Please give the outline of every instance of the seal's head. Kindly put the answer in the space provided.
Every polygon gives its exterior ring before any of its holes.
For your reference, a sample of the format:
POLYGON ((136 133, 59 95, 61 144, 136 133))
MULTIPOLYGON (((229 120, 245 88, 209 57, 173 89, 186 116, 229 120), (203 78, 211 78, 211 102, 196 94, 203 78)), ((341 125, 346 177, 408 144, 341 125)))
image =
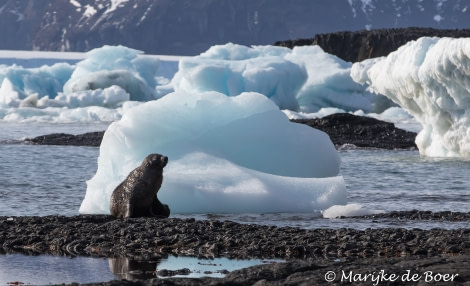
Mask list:
POLYGON ((146 167, 147 168, 158 169, 162 169, 167 165, 168 161, 168 157, 165 156, 160 154, 150 154, 144 160, 142 165, 146 167))

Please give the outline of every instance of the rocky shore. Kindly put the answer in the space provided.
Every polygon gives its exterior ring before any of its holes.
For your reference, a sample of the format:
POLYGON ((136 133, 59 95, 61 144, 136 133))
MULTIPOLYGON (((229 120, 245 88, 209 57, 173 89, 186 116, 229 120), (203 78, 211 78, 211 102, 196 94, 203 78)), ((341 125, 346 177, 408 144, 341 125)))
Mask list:
MULTIPOLYGON (((470 285, 470 229, 434 229, 428 230, 396 228, 359 230, 353 229, 305 229, 247 224, 241 224, 229 221, 182 219, 171 218, 167 219, 145 218, 119 219, 104 215, 82 215, 73 217, 57 216, 31 217, 0 217, 0 253, 42 254, 75 256, 118 257, 125 259, 127 265, 134 261, 156 261, 169 255, 177 255, 201 257, 256 258, 266 259, 273 258, 284 259, 284 263, 265 264, 231 272, 224 278, 213 278, 183 279, 179 278, 157 279, 135 279, 131 275, 126 278, 130 281, 114 281, 92 285, 301 285, 317 285, 325 283, 326 275, 332 271, 337 275, 332 285, 349 280, 341 276, 350 272, 364 275, 383 272, 387 274, 406 275, 407 271, 423 277, 419 282, 424 283, 426 274, 454 275, 453 285, 470 285)), ((445 222, 460 221, 470 221, 470 213, 434 212, 409 211, 379 215, 393 219, 436 220, 445 222)), ((378 285, 403 285, 398 281, 383 281, 378 285)), ((378 216, 368 216, 361 219, 376 220, 378 216)), ((370 279, 362 285, 373 285, 370 279)), ((359 285, 361 281, 352 281, 359 285)))
MULTIPOLYGON (((320 119, 307 119, 291 120, 294 122, 304 124, 323 131, 327 133, 334 144, 338 147, 348 143, 358 147, 388 149, 416 149, 415 141, 416 133, 406 131, 395 127, 394 124, 363 116, 358 116, 346 113, 340 113, 327 116, 320 119)), ((26 142, 41 145, 60 145, 83 146, 99 146, 101 142, 104 132, 91 132, 83 134, 77 135, 58 133, 60 134, 50 134, 27 139, 26 142)))

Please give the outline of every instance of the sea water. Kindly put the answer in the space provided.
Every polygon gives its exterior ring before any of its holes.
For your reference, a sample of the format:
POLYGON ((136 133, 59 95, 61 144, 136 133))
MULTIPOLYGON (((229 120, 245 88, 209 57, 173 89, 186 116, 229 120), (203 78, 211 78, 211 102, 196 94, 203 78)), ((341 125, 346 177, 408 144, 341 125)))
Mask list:
MULTIPOLYGON (((22 138, 57 132, 63 132, 75 134, 106 129, 106 124, 57 124, 33 123, 29 124, 3 123, 0 130, 0 216, 61 215, 69 216, 78 215, 78 209, 85 195, 86 183, 96 172, 99 148, 93 147, 59 146, 43 146, 20 143, 22 138)), ((420 156, 418 151, 395 151, 353 148, 338 151, 342 160, 340 172, 346 183, 348 191, 348 203, 357 203, 368 209, 381 210, 386 212, 411 210, 416 209, 426 211, 454 211, 467 212, 470 201, 470 181, 467 176, 470 172, 470 160, 457 158, 432 158, 420 156)), ((361 229, 369 227, 390 227, 396 223, 384 220, 371 224, 369 220, 342 219, 338 220, 323 219, 320 209, 309 213, 228 214, 171 214, 175 217, 194 217, 198 219, 216 219, 237 221, 243 223, 252 223, 299 227, 308 229, 322 227, 353 227, 361 229)), ((432 222, 419 222, 422 228, 442 227, 447 228, 461 227, 462 223, 432 222)), ((417 227, 416 222, 401 222, 400 227, 417 227)))
MULTIPOLYGON (((99 148, 93 147, 59 146, 42 146, 22 143, 24 138, 57 132, 77 134, 106 129, 106 124, 85 124, 5 123, 0 125, 0 216, 15 216, 78 215, 78 209, 85 195, 86 183, 96 172, 99 148)), ((382 210, 386 212, 411 210, 468 212, 470 183, 467 176, 470 172, 470 160, 454 158, 431 158, 420 156, 417 151, 395 151, 349 148, 339 151, 342 162, 340 171, 346 183, 348 191, 348 202, 362 204, 364 208, 382 210)), ((80 257, 28 256, 16 254, 12 255, 0 255, 0 284, 13 282, 44 283, 55 283, 76 282, 85 283, 109 281, 142 274, 142 269, 148 269, 149 262, 134 271, 119 270, 107 259, 80 257)), ((354 218, 324 219, 320 210, 308 213, 220 214, 172 214, 173 217, 187 218, 228 220, 245 223, 298 227, 306 229, 323 228, 341 228, 346 227, 359 229, 393 227, 430 229, 436 227, 449 229, 470 228, 470 222, 419 221, 388 219, 358 219, 354 218)), ((207 272, 196 267, 206 263, 220 267, 211 272, 218 277, 224 276, 217 269, 225 269, 235 263, 239 269, 263 262, 260 261, 236 262, 230 260, 213 262, 200 261, 195 258, 181 259, 170 258, 150 266, 152 270, 144 278, 155 278, 159 269, 174 269, 191 268, 195 275, 207 272)))

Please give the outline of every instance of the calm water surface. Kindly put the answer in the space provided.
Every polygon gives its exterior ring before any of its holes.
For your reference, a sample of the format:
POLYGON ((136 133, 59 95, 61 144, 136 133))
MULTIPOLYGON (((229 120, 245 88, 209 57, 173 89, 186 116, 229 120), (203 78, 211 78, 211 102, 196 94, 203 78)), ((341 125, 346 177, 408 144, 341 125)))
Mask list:
POLYGON ((370 208, 388 211, 417 209, 435 211, 453 211, 468 212, 470 200, 470 160, 455 158, 432 158, 420 156, 417 151, 392 151, 370 150, 352 150, 341 152, 342 164, 341 172, 347 185, 349 196, 347 201, 362 203, 370 208))
MULTIPOLYGON (((470 161, 461 159, 439 159, 423 157, 416 151, 349 150, 339 152, 342 159, 341 174, 344 178, 348 189, 348 203, 361 203, 364 208, 389 211, 407 210, 454 211, 468 212, 468 206, 470 202, 470 161)), ((94 147, 44 146, 17 144, 0 144, 0 216, 47 215, 77 215, 86 190, 86 181, 96 173, 99 149, 94 147)), ((393 226, 396 222, 381 221, 371 226, 369 221, 322 219, 320 211, 306 214, 271 214, 193 215, 188 216, 204 219, 212 218, 225 219, 248 223, 272 224, 282 226, 294 226, 306 228, 327 227, 353 227, 360 228, 393 226)), ((437 222, 421 222, 423 228, 442 227, 450 228, 461 227, 461 223, 445 224, 437 222)), ((184 215, 173 214, 177 217, 188 217, 184 215)), ((417 227, 411 221, 409 227, 417 227)), ((408 227, 404 222, 401 226, 408 227)))
POLYGON ((96 171, 97 165, 98 148, 65 146, 44 146, 13 144, 0 145, 0 215, 6 216, 45 215, 77 215, 79 206, 84 196, 86 188, 86 180, 90 179, 96 171))
POLYGON ((0 285, 9 285, 19 282, 25 285, 42 285, 66 283, 90 283, 105 282, 117 279, 124 279, 128 280, 139 279, 164 278, 169 276, 160 276, 158 271, 165 269, 172 271, 181 270, 185 268, 189 270, 186 274, 170 276, 189 278, 207 277, 222 278, 228 272, 261 264, 282 262, 282 260, 269 259, 265 260, 256 259, 242 260, 222 258, 206 259, 199 259, 195 257, 171 256, 157 260, 149 261, 133 261, 123 257, 113 258, 75 257, 41 255, 37 256, 31 256, 16 254, 0 254, 0 285))

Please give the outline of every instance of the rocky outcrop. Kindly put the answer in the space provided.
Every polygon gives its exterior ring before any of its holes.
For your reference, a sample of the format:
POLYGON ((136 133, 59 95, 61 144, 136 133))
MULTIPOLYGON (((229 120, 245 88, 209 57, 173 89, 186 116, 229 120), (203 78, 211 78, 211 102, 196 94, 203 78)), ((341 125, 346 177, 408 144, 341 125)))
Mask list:
POLYGON ((442 30, 427 28, 403 28, 401 29, 383 29, 367 31, 366 30, 354 32, 347 31, 325 34, 317 34, 314 38, 283 41, 276 42, 275 45, 284 46, 291 48, 295 46, 314 45, 318 45, 327 53, 333 54, 346 61, 351 62, 356 62, 375 57, 386 56, 408 42, 423 37, 451 37, 455 38, 470 37, 470 29, 458 30, 442 30))
MULTIPOLYGON (((467 238, 470 233, 470 229, 443 229, 435 228, 430 230, 395 228, 385 228, 361 230, 351 229, 307 229, 250 224, 243 224, 227 221, 166 218, 138 218, 116 219, 109 215, 80 215, 71 217, 61 216, 48 216, 0 217, 0 251, 36 254, 99 256, 106 257, 124 256, 130 258, 137 258, 144 253, 159 256, 169 254, 193 256, 244 258, 320 259, 329 258, 359 258, 385 256, 389 257, 419 255, 430 257, 444 253, 463 254, 470 254, 470 244, 467 238)), ((423 221, 439 221, 449 224, 456 222, 469 222, 470 213, 404 211, 381 215, 361 218, 363 220, 370 220, 371 225, 379 219, 387 219, 393 224, 397 225, 406 220, 423 221), (423 212, 421 219, 415 218, 423 212)))
POLYGON ((43 135, 32 138, 26 138, 24 142, 40 145, 57 145, 80 146, 87 146, 96 147, 100 146, 104 133, 104 131, 99 131, 95 132, 90 132, 82 134, 76 135, 62 133, 58 133, 43 135))
POLYGON ((351 144, 358 147, 369 148, 392 149, 416 149, 415 139, 417 134, 413 132, 406 131, 395 127, 393 123, 384 122, 373 118, 353 115, 347 113, 331 114, 320 119, 301 119, 292 121, 308 125, 312 127, 323 131, 327 133, 332 141, 337 146, 341 146, 347 144, 351 144))
MULTIPOLYGON (((55 255, 109 257, 123 257, 128 260, 114 263, 129 265, 134 261, 148 261, 154 264, 150 272, 147 267, 134 270, 131 274, 138 275, 146 271, 155 278, 155 263, 169 255, 180 255, 206 257, 226 257, 236 259, 259 258, 263 259, 274 258, 285 260, 286 263, 260 265, 231 272, 223 279, 211 278, 189 279, 174 278, 164 279, 151 279, 133 276, 131 281, 115 281, 90 285, 316 285, 323 285, 326 278, 340 285, 342 272, 360 274, 374 273, 380 275, 381 269, 388 274, 406 275, 407 271, 422 276, 423 282, 427 271, 442 275, 454 275, 453 286, 470 280, 470 244, 468 240, 470 230, 465 228, 445 229, 434 228, 429 230, 396 228, 371 228, 360 230, 348 228, 334 229, 321 228, 308 230, 292 227, 280 227, 251 224, 241 224, 229 221, 182 219, 171 218, 165 219, 143 218, 119 219, 104 215, 24 217, 0 217, 0 253, 19 253, 32 255, 45 254, 55 255)), ((468 222, 470 213, 430 212, 409 211, 386 217, 397 225, 413 216, 423 220, 438 220, 450 224, 454 221, 468 222)), ((383 281, 382 285, 401 285, 404 283, 390 283, 383 281)), ((370 217, 371 224, 378 218, 370 217)), ((374 283, 363 283, 370 286, 374 283)))

